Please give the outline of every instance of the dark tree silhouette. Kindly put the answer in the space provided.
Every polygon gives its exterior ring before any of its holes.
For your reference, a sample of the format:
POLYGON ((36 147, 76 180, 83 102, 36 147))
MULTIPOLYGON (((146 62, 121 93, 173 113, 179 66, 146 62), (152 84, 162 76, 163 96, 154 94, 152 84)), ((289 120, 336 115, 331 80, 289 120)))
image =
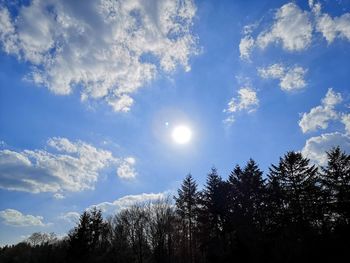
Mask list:
POLYGON ((339 147, 336 147, 327 152, 328 161, 326 166, 322 167, 321 178, 324 192, 328 199, 327 201, 331 212, 331 219, 340 220, 344 222, 337 222, 339 223, 349 225, 350 211, 350 156, 341 151, 339 147))
POLYGON ((256 163, 251 158, 244 167, 236 165, 227 180, 223 180, 214 167, 209 173, 203 190, 198 190, 196 182, 191 175, 186 176, 172 203, 169 198, 150 203, 143 202, 122 210, 105 220, 101 211, 96 208, 83 212, 77 225, 64 239, 59 239, 53 234, 36 232, 23 242, 10 246, 0 247, 0 263, 7 263, 62 263, 66 262, 159 263, 262 262, 301 262, 305 261, 342 262, 347 258, 350 245, 350 156, 336 147, 327 152, 327 164, 321 168, 314 165, 299 152, 287 152, 279 161, 278 165, 271 165, 266 179, 256 163))
POLYGON ((72 262, 82 261, 87 262, 94 262, 99 261, 99 258, 103 255, 103 250, 106 245, 107 239, 106 241, 107 225, 103 219, 101 211, 95 208, 90 211, 86 211, 81 215, 80 220, 78 226, 69 233, 69 241, 68 260, 72 262))
POLYGON ((270 190, 276 190, 276 193, 272 192, 272 196, 282 198, 279 200, 274 200, 272 207, 279 210, 275 210, 280 218, 277 218, 279 225, 279 239, 275 239, 277 247, 282 251, 293 249, 293 252, 288 260, 293 261, 301 259, 305 253, 306 244, 315 238, 315 232, 320 219, 319 210, 320 191, 318 183, 318 169, 315 165, 311 165, 308 159, 303 157, 301 153, 290 151, 281 158, 278 165, 272 165, 270 169, 269 178, 270 190), (281 206, 276 207, 277 203, 281 206))
POLYGON ((198 219, 199 229, 200 247, 202 254, 206 261, 211 262, 223 259, 224 255, 223 236, 223 230, 225 222, 225 218, 226 210, 225 212, 226 200, 226 191, 225 183, 218 174, 216 168, 212 168, 210 173, 208 175, 206 184, 200 195, 200 200, 199 202, 200 206, 198 219))
POLYGON ((182 242, 184 246, 182 250, 182 256, 185 262, 195 262, 196 255, 195 254, 196 248, 197 226, 198 228, 197 221, 198 209, 199 193, 197 190, 197 185, 191 174, 187 175, 178 191, 178 196, 174 197, 176 205, 176 212, 178 215, 181 222, 182 242))
POLYGON ((228 180, 230 187, 231 220, 232 228, 235 232, 236 244, 238 246, 235 254, 242 258, 253 260, 255 258, 261 259, 261 255, 262 251, 260 251, 262 239, 262 234, 265 228, 265 219, 266 207, 265 198, 266 192, 265 183, 262 177, 262 172, 258 167, 254 160, 250 159, 243 170, 237 165, 231 173, 228 180))

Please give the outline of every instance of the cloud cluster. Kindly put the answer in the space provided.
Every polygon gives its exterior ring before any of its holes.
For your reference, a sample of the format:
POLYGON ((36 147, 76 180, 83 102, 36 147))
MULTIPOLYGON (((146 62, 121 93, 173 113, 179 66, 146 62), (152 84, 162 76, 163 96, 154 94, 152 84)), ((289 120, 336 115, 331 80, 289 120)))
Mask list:
POLYGON ((281 43, 284 49, 290 51, 298 51, 306 49, 310 45, 312 37, 312 25, 310 21, 309 16, 307 12, 300 9, 295 3, 289 3, 284 5, 275 13, 274 22, 270 28, 263 32, 258 35, 257 40, 257 46, 263 49, 266 48, 269 44, 274 43, 281 43))
POLYGON ((34 193, 47 192, 54 192, 57 199, 64 198, 61 192, 68 191, 81 191, 87 189, 92 189, 99 176, 100 171, 111 165, 119 166, 117 173, 121 178, 132 177, 136 176, 133 166, 135 163, 135 158, 129 157, 124 159, 114 157, 111 152, 97 148, 82 141, 72 142, 65 138, 59 138, 55 137, 46 141, 51 150, 30 150, 16 151, 5 149, 0 151, 0 187, 9 190, 25 191, 34 193), (122 166, 122 173, 118 170, 122 166))
POLYGON ((303 114, 301 119, 298 124, 304 133, 312 131, 316 131, 322 129, 327 129, 329 121, 340 121, 344 126, 344 132, 333 132, 321 134, 307 139, 305 145, 302 150, 303 154, 314 162, 321 165, 325 165, 327 161, 327 156, 325 152, 330 150, 332 147, 339 146, 346 152, 350 152, 350 114, 336 111, 335 106, 341 103, 343 99, 340 93, 336 93, 330 88, 327 92, 320 105, 311 109, 310 112, 303 114))
POLYGON ((33 226, 45 226, 45 225, 42 220, 43 220, 43 217, 41 216, 25 215, 21 213, 21 212, 14 209, 7 209, 0 211, 0 217, 6 225, 22 227, 33 226))
POLYGON ((125 1, 100 0, 76 1, 33 0, 27 5, 20 6, 16 12, 11 12, 4 6, 0 8, 0 43, 4 51, 30 63, 33 69, 29 77, 36 84, 44 86, 56 94, 67 95, 77 88, 81 90, 81 100, 92 99, 102 99, 112 106, 115 111, 128 112, 133 102, 132 95, 160 72, 172 73, 179 65, 187 71, 190 70, 189 57, 197 53, 196 42, 196 37, 192 35, 191 28, 196 10, 193 0, 151 0, 147 1, 139 0, 125 1))
POLYGON ((272 24, 267 27, 262 29, 260 33, 257 33, 255 39, 252 35, 252 31, 245 30, 239 45, 240 55, 241 59, 249 61, 251 54, 255 47, 262 49, 264 49, 272 44, 280 44, 284 50, 291 52, 306 50, 311 44, 316 32, 320 32, 327 42, 331 43, 337 38, 341 38, 350 41, 350 13, 346 13, 338 17, 332 18, 329 14, 321 12, 321 4, 313 1, 309 1, 309 6, 311 11, 302 10, 299 6, 294 3, 288 3, 276 10, 272 24))
POLYGON ((313 108, 307 113, 303 113, 301 120, 299 121, 299 125, 304 133, 317 130, 318 129, 327 129, 329 121, 338 119, 340 115, 335 110, 335 106, 342 102, 342 97, 340 93, 335 93, 331 87, 327 92, 325 98, 322 99, 322 104, 313 108))
POLYGON ((305 69, 299 66, 290 67, 286 67, 282 64, 273 64, 268 67, 264 68, 258 68, 258 72, 261 77, 266 79, 270 78, 273 79, 277 79, 280 81, 279 85, 283 91, 290 91, 302 89, 306 86, 305 75, 307 73, 307 69, 305 69))
POLYGON ((316 26, 316 30, 321 33, 328 43, 332 43, 336 38, 342 38, 346 39, 350 42, 350 13, 346 13, 338 17, 333 18, 328 14, 322 13, 321 8, 322 8, 320 3, 316 3, 313 1, 309 1, 309 5, 313 12, 315 16, 316 26))
POLYGON ((223 111, 230 115, 224 120, 224 123, 228 123, 229 124, 234 122, 234 116, 233 114, 239 111, 246 111, 250 113, 255 111, 259 104, 259 100, 256 93, 252 88, 248 87, 243 87, 238 90, 238 94, 237 98, 233 97, 229 102, 226 109, 223 111))

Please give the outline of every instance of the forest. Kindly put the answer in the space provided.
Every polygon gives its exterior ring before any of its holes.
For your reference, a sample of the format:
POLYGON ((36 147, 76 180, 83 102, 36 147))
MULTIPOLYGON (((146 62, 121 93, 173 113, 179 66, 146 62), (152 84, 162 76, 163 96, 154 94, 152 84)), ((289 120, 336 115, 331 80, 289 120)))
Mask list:
POLYGON ((260 170, 257 163, 251 159, 243 166, 236 165, 226 179, 222 178, 214 167, 207 175, 206 183, 200 190, 192 174, 186 176, 175 196, 149 203, 140 203, 127 208, 108 218, 104 218, 101 210, 91 209, 82 213, 76 226, 62 239, 58 239, 54 234, 34 233, 26 240, 15 245, 5 246, 0 249, 0 263, 17 262, 25 263, 44 262, 71 262, 160 263, 243 262, 301 262, 305 261, 340 262, 349 257, 350 239, 350 156, 336 146, 328 151, 326 165, 319 167, 313 164, 299 152, 291 151, 282 156, 277 164, 272 164, 266 174, 260 170))

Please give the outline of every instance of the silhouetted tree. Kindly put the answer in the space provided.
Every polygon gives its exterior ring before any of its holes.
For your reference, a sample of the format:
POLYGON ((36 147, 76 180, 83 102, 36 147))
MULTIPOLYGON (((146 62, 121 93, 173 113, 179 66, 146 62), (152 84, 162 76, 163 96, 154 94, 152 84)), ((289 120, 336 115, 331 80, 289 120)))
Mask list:
POLYGON ((321 176, 322 180, 323 189, 325 194, 328 198, 328 206, 330 210, 331 214, 331 220, 336 221, 341 220, 343 224, 350 224, 350 160, 350 156, 341 151, 339 147, 336 147, 327 152, 328 161, 326 166, 322 168, 321 176))
MULTIPOLYGON (((285 251, 290 257, 290 261, 300 260, 305 254, 306 244, 315 238, 315 232, 317 232, 319 223, 322 217, 319 213, 320 190, 318 183, 318 168, 314 165, 310 165, 308 159, 303 157, 301 153, 291 151, 286 154, 281 158, 278 165, 271 165, 269 176, 270 191, 273 190, 278 192, 270 192, 271 196, 281 198, 280 200, 276 199, 273 202, 271 208, 280 209, 275 211, 278 217, 277 220, 279 227, 278 238, 274 238, 275 244, 283 253, 276 253, 281 257, 285 251), (282 206, 274 206, 277 204, 282 206)), ((312 255, 311 250, 308 255, 312 255)))
POLYGON ((195 261, 196 247, 197 223, 198 205, 199 197, 199 193, 197 190, 197 185, 191 174, 187 175, 178 191, 178 195, 175 199, 176 205, 176 211, 181 221, 182 229, 181 227, 182 235, 182 241, 184 249, 183 258, 185 262, 191 262, 191 263, 195 261))
POLYGON ((0 263, 62 263, 67 262, 156 263, 160 262, 165 263, 254 262, 294 262, 309 261, 342 262, 347 256, 350 245, 350 156, 336 147, 327 152, 327 164, 319 170, 298 152, 288 152, 282 157, 277 165, 271 165, 266 182, 263 178, 263 173, 251 158, 242 169, 238 164, 225 182, 219 175, 214 167, 210 172, 203 190, 198 191, 196 182, 191 175, 186 176, 175 198, 175 205, 168 199, 163 199, 150 203, 140 203, 124 209, 105 220, 101 211, 95 208, 83 212, 77 225, 65 239, 58 239, 55 234, 36 232, 23 242, 10 246, 0 247, 0 263))
POLYGON ((106 262, 124 263, 133 262, 134 258, 133 253, 129 239, 129 230, 128 226, 125 222, 124 212, 121 212, 108 219, 108 237, 109 246, 108 251, 106 257, 106 262))
POLYGON ((150 211, 150 222, 149 220, 150 228, 150 239, 152 246, 153 257, 155 262, 160 263, 172 262, 172 258, 174 257, 174 230, 176 222, 175 219, 175 214, 174 210, 171 206, 168 199, 159 200, 152 204, 148 206, 150 211))
POLYGON ((106 235, 107 230, 107 226, 103 219, 101 210, 94 208, 90 211, 86 211, 82 214, 80 218, 79 225, 69 233, 69 250, 68 257, 71 262, 83 261, 88 262, 94 262, 98 261, 101 256, 103 246, 106 240, 104 238, 106 235))
POLYGON ((223 241, 222 237, 225 220, 225 214, 226 212, 224 208, 226 204, 225 183, 218 174, 216 168, 212 168, 210 173, 208 175, 206 184, 203 190, 200 194, 200 206, 198 220, 200 231, 200 244, 203 255, 208 262, 213 262, 221 259, 225 256, 224 253, 223 241))
POLYGON ((265 223, 266 201, 265 203, 266 190, 264 181, 262 177, 262 172, 258 167, 254 160, 250 159, 247 163, 243 170, 238 166, 235 167, 228 180, 231 190, 230 198, 231 208, 231 215, 230 215, 232 227, 236 234, 238 249, 237 254, 248 259, 253 260, 253 257, 261 259, 261 253, 260 249, 262 240, 262 233, 265 228, 265 223))

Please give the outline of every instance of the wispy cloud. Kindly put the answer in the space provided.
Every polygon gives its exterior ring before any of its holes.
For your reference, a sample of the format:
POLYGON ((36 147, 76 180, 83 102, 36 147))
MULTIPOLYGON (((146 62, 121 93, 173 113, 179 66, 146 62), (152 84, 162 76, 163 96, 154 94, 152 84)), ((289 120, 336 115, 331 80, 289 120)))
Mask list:
POLYGON ((250 61, 250 55, 254 47, 255 41, 250 35, 245 35, 241 40, 239 45, 240 57, 243 60, 250 61))
POLYGON ((223 122, 229 124, 234 122, 234 113, 241 111, 245 111, 249 113, 254 112, 258 106, 259 104, 259 100, 256 93, 252 88, 248 87, 243 87, 238 90, 238 96, 236 97, 231 98, 224 112, 228 114, 228 117, 223 122))
POLYGON ((77 224, 79 222, 80 214, 77 212, 69 212, 65 213, 58 218, 61 219, 67 222, 68 223, 73 224, 77 224))

